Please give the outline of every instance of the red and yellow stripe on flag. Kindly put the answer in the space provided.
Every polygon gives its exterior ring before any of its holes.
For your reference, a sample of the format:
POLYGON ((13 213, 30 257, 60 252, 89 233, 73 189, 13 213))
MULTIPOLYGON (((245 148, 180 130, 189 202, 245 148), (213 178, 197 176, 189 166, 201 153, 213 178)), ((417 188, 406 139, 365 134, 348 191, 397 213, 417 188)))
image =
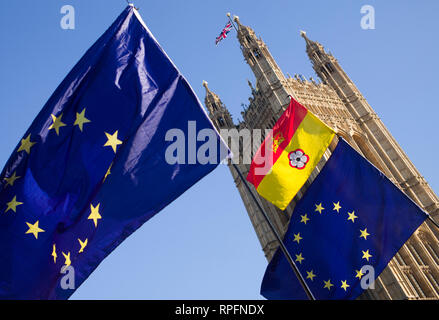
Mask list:
POLYGON ((275 124, 272 133, 266 137, 252 161, 247 180, 253 184, 260 195, 284 211, 288 205, 306 181, 333 139, 335 132, 295 100, 291 99, 290 105, 275 124))

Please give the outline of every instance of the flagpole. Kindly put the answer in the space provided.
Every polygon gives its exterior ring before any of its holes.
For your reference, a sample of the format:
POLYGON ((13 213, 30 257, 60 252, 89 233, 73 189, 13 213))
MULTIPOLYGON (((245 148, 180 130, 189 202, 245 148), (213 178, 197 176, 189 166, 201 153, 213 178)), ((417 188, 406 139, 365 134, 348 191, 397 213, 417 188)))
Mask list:
POLYGON ((304 279, 302 275, 299 271, 295 263, 282 240, 279 234, 272 223, 269 217, 259 202, 243 176, 241 172, 237 166, 232 159, 232 165, 243 183, 250 194, 253 200, 256 204, 259 210, 260 210, 269 226, 279 244, 282 251, 299 281, 303 288, 309 300, 316 300, 310 289, 304 279))
POLYGON ((231 15, 228 11, 227 16, 230 22, 238 34, 238 30, 235 25, 231 18, 231 15))

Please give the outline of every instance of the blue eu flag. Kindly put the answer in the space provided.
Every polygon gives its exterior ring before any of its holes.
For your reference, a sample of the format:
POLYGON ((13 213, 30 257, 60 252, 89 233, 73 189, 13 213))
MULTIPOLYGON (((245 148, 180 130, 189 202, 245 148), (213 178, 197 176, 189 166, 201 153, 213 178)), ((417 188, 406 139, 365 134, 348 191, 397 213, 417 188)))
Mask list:
POLYGON ((10 157, 0 177, 0 299, 67 299, 99 264, 109 254, 126 238, 144 223, 218 165, 222 155, 229 153, 191 88, 149 31, 136 10, 130 5, 86 53, 56 90, 33 122, 10 157), (211 152, 207 161, 200 162, 194 153, 207 142, 206 135, 211 148, 200 148, 211 152), (177 139, 192 136, 193 140, 178 151, 175 147, 177 139), (70 271, 74 271, 75 284, 61 281, 70 271), (204 129, 203 139, 196 139, 193 135, 204 129), (176 162, 174 152, 179 156, 176 162))
MULTIPOLYGON (((295 207, 284 241, 287 248, 316 299, 355 299, 376 279, 400 248, 428 216, 422 210, 377 169, 345 142, 341 139, 333 153, 318 176, 295 207)), ((307 299, 306 295, 296 278, 282 252, 278 249, 268 266, 261 287, 261 294, 268 299, 307 299)))

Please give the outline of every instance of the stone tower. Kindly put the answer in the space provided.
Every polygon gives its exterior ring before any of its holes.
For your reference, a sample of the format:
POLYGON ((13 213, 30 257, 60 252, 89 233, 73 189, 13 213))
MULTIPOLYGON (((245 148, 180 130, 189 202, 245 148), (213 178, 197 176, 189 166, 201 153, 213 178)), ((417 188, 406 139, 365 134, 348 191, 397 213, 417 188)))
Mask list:
MULTIPOLYGON (((300 32, 306 43, 306 51, 314 69, 321 81, 307 80, 302 76, 285 77, 263 41, 257 37, 252 29, 241 24, 238 17, 234 17, 238 30, 237 36, 243 56, 255 75, 256 81, 255 87, 249 82, 252 94, 249 100, 249 105, 242 113, 243 121, 235 126, 229 113, 217 95, 212 92, 204 82, 206 93, 205 104, 217 128, 256 129, 268 129, 272 127, 289 102, 289 95, 292 96, 332 128, 385 174, 414 201, 434 218, 439 219, 439 199, 396 141, 358 89, 344 71, 338 62, 320 43, 310 40, 304 31, 300 32)), ((360 298, 369 299, 439 299, 439 230, 426 221, 404 245, 377 280, 375 289, 366 291, 360 298)), ((231 167, 231 172, 267 259, 270 260, 275 251, 277 244, 262 216, 250 199, 248 193, 231 167)), ((261 203, 267 211, 279 233, 284 234, 295 203, 304 193, 300 192, 284 212, 259 197, 261 203)), ((304 188, 313 180, 330 154, 329 149, 324 158, 313 173, 304 188)), ((241 170, 246 176, 250 165, 239 164, 241 170)), ((251 148, 251 145, 243 145, 242 149, 251 148)))

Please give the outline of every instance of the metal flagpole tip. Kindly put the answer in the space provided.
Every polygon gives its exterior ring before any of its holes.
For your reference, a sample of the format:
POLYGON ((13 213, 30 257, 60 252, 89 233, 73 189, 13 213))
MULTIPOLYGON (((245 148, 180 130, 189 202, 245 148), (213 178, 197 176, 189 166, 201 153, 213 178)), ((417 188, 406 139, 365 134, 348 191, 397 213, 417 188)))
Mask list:
POLYGON ((230 17, 231 15, 231 13, 229 11, 226 15, 228 16, 226 17, 230 17))

